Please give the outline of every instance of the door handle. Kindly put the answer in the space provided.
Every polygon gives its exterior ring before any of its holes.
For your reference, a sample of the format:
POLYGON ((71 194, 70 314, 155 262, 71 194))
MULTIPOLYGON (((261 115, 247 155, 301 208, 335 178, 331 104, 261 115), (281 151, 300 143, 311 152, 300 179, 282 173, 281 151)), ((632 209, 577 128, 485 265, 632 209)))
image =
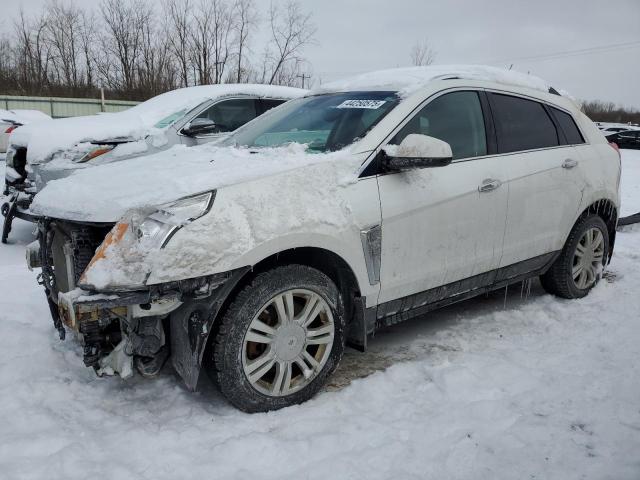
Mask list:
POLYGON ((562 168, 569 169, 571 169, 578 165, 578 161, 574 159, 566 159, 562 164, 562 168))
POLYGON ((478 188, 478 191, 481 193, 489 192, 494 190, 498 188, 502 185, 502 181, 495 179, 485 179, 482 183, 478 188))

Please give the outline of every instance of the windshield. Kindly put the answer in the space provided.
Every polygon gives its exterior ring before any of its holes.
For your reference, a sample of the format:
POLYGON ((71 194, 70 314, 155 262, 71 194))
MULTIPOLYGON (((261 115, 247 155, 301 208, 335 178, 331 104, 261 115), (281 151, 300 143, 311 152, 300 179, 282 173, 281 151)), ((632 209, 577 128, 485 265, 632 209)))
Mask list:
POLYGON ((321 152, 335 151, 345 147, 362 137, 386 115, 399 101, 394 92, 363 92, 359 91, 312 96, 290 101, 243 127, 222 143, 228 145, 254 147, 273 147, 293 143, 307 144, 310 151, 321 152))
POLYGON ((158 122, 153 126, 156 128, 165 128, 171 125, 176 121, 181 118, 186 114, 187 110, 186 108, 180 110, 169 115, 158 122))

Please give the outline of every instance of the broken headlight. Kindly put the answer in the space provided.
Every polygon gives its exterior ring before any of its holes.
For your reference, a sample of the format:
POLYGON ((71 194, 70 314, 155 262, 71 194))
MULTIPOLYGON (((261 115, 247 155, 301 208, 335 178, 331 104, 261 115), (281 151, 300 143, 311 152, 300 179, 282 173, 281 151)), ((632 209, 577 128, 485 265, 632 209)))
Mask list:
POLYGON ((149 248, 162 248, 178 229, 204 215, 211 209, 215 195, 215 190, 185 198, 160 206, 153 212, 143 217, 139 215, 133 215, 130 224, 130 228, 140 242, 149 248))
POLYGON ((116 145, 97 145, 87 152, 85 152, 80 156, 72 160, 77 163, 82 163, 86 162, 106 153, 110 152, 116 145))
POLYGON ((183 198, 151 209, 143 209, 130 211, 112 228, 96 251, 77 284, 92 286, 110 283, 113 279, 113 270, 124 269, 123 265, 137 265, 137 267, 127 273, 127 286, 134 286, 142 283, 148 272, 144 265, 145 257, 151 252, 162 248, 180 228, 205 215, 211 208, 216 194, 216 190, 183 198))

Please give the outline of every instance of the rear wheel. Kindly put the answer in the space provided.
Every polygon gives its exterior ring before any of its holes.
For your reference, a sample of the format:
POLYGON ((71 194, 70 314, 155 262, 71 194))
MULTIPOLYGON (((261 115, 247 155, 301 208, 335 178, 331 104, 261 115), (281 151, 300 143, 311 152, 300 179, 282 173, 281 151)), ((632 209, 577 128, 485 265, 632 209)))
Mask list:
POLYGON ((599 280, 609 251, 609 239, 607 226, 598 215, 590 215, 579 220, 572 230, 561 254, 551 267, 541 278, 541 282, 546 291, 564 298, 580 298, 586 296, 599 280))
POLYGON ((225 397, 238 408, 248 412, 273 410, 306 401, 318 391, 339 363, 344 349, 344 320, 342 304, 336 286, 326 275, 312 268, 299 265, 290 265, 277 268, 259 275, 238 294, 222 318, 214 349, 215 379, 225 397))

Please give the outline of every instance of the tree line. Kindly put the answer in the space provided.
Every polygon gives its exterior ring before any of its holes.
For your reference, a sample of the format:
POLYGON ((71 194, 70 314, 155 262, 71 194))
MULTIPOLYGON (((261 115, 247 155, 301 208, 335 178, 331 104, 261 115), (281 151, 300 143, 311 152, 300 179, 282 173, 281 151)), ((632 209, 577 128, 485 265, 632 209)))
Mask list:
POLYGON ((288 0, 283 3, 271 4, 266 12, 260 11, 252 0, 102 0, 97 9, 84 8, 73 2, 51 0, 37 13, 27 16, 23 11, 0 38, 0 91, 6 94, 48 96, 97 97, 101 87, 111 99, 144 100, 163 92, 185 86, 224 83, 258 83, 299 86, 308 78, 309 64, 303 55, 304 47, 314 42, 316 29, 310 13, 305 13, 297 0, 288 0), (266 40, 255 45, 261 28, 267 33, 266 40))
POLYGON ((624 123, 640 124, 640 111, 617 105, 612 102, 605 102, 597 100, 593 101, 586 101, 582 103, 582 110, 591 120, 599 122, 624 123))

